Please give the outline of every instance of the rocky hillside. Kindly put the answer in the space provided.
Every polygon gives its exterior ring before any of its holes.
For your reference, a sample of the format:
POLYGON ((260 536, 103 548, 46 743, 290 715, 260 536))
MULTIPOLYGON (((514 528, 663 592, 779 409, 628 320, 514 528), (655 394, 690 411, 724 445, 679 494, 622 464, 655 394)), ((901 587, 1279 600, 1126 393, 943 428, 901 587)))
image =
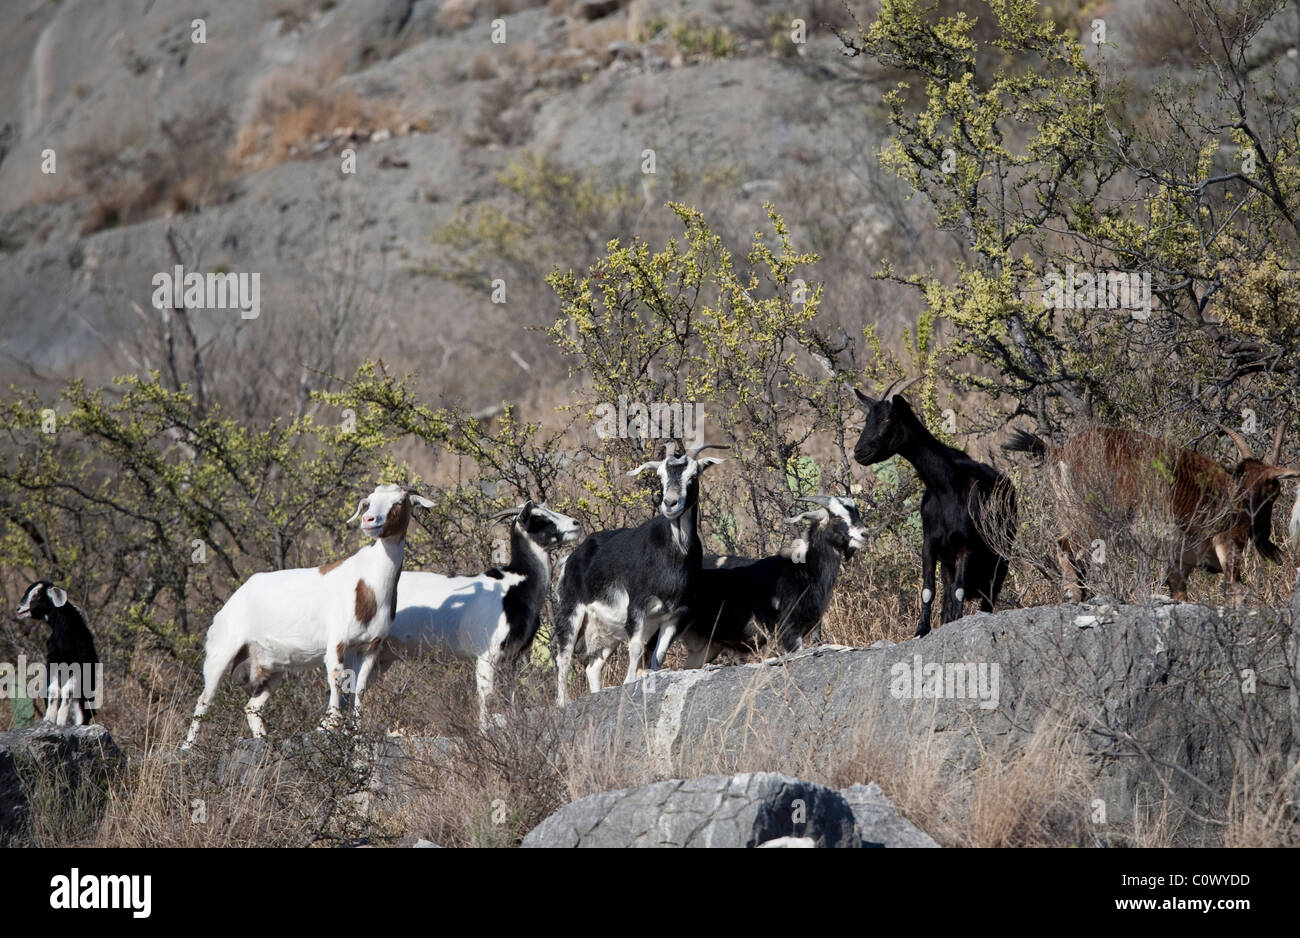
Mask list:
MULTIPOLYGON (((215 312, 195 324, 215 383, 235 368, 281 378, 292 395, 304 367, 344 371, 368 355, 425 375, 427 391, 460 394, 472 407, 522 395, 559 367, 547 342, 519 327, 548 325, 557 310, 540 278, 555 263, 584 266, 607 238, 668 226, 663 202, 684 197, 709 204, 723 229, 743 233, 761 220, 763 199, 794 203, 794 193, 815 182, 817 204, 839 206, 815 238, 853 241, 859 253, 890 225, 883 212, 860 197, 877 137, 864 122, 863 78, 841 65, 829 34, 810 25, 807 46, 778 45, 780 9, 755 5, 725 15, 705 4, 529 3, 525 0, 272 3, 234 0, 207 13, 205 43, 193 42, 196 9, 180 0, 20 4, 19 28, 0 38, 0 161, 0 304, 13 324, 0 351, 5 378, 25 384, 77 374, 93 379, 164 364, 149 278, 177 262, 165 235, 174 230, 181 260, 197 270, 261 272, 261 315, 254 322, 215 312), (565 234, 563 255, 549 237, 519 247, 529 264, 479 258, 470 279, 438 275, 446 263, 433 236, 457 219, 511 199, 500 174, 533 158, 576 173, 603 207, 574 222, 591 228, 565 234), (507 302, 492 303, 490 281, 506 281, 507 302), (41 171, 45 151, 55 151, 55 173, 41 171), (641 172, 647 148, 655 152, 654 174, 641 172), (356 173, 341 171, 348 150, 356 153, 356 173), (492 42, 497 19, 505 22, 504 42, 492 42)), ((249 409, 273 412, 281 401, 268 389, 249 409)))
MULTIPOLYGON (((301 409, 307 390, 369 356, 423 375, 423 391, 478 407, 545 396, 544 379, 562 372, 557 353, 533 328, 553 322, 557 307, 542 278, 556 264, 580 269, 612 237, 663 237, 676 231, 663 203, 680 198, 701 206, 718 230, 745 244, 770 200, 791 221, 798 245, 821 253, 826 315, 856 337, 869 322, 893 336, 914 317, 915 297, 870 276, 884 257, 944 266, 958 249, 933 232, 932 220, 875 161, 885 128, 882 94, 898 78, 843 54, 828 27, 850 21, 832 0, 730 3, 719 0, 291 0, 228 0, 208 10, 180 0, 8 0, 0 46, 0 304, 9 325, 0 339, 0 379, 43 388, 74 374, 96 382, 114 374, 169 367, 180 339, 151 303, 151 276, 180 262, 197 271, 261 273, 260 316, 250 321, 226 311, 206 312, 192 324, 213 393, 252 418, 301 409), (505 302, 492 302, 494 280, 505 284, 505 302)), ((1179 47, 1149 3, 1065 4, 1061 17, 1106 14, 1127 70, 1142 75, 1179 47)))

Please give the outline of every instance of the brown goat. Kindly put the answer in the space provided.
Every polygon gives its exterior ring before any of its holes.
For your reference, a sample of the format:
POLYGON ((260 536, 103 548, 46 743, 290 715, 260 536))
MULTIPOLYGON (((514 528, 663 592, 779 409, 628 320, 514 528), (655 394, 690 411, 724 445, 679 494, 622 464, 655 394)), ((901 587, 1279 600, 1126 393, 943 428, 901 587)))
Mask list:
POLYGON ((1228 590, 1238 602, 1244 593, 1239 578, 1241 562, 1248 543, 1271 562, 1280 560, 1280 549, 1270 541, 1273 507, 1283 480, 1300 477, 1300 469, 1278 466, 1282 437, 1280 426, 1268 462, 1253 456, 1243 436, 1226 427, 1220 427, 1234 442, 1244 458, 1230 471, 1211 458, 1144 433, 1122 428, 1098 427, 1076 434, 1055 450, 1033 434, 1017 430, 1005 449, 1032 453, 1047 459, 1057 510, 1059 560, 1068 600, 1082 601, 1085 570, 1081 549, 1107 524, 1142 522, 1168 525, 1157 537, 1168 551, 1169 570, 1166 584, 1173 598, 1183 599, 1187 577, 1195 568, 1226 575, 1228 590))

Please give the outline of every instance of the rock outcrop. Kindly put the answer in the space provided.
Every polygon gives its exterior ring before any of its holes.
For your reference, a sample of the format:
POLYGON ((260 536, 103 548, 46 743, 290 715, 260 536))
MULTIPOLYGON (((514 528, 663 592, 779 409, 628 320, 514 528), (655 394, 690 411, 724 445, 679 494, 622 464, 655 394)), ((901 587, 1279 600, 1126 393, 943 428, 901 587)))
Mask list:
POLYGON ((644 786, 595 794, 571 803, 546 819, 524 838, 523 847, 731 847, 939 847, 935 841, 904 818, 875 783, 839 791, 779 774, 763 772, 689 779, 673 779, 644 786))
POLYGON ((935 848, 939 846, 932 837, 920 830, 900 814, 876 782, 872 782, 866 785, 856 784, 840 791, 840 795, 845 799, 854 815, 859 837, 865 846, 935 848))
POLYGON ((575 801, 549 817, 523 839, 523 847, 755 847, 787 838, 811 840, 814 847, 860 847, 854 815, 845 799, 829 788, 774 773, 749 773, 733 776, 709 776, 693 779, 673 779, 636 788, 594 794, 575 801))
POLYGON ((1171 603, 1146 606, 1052 606, 969 616, 919 639, 863 649, 823 646, 780 660, 736 667, 660 673, 575 700, 564 723, 570 743, 603 751, 613 764, 648 765, 655 774, 682 777, 714 773, 720 765, 830 777, 850 763, 895 754, 930 753, 948 773, 970 772, 988 755, 1013 751, 1046 724, 1066 727, 1095 774, 1089 804, 1112 823, 1130 818, 1136 798, 1168 794, 1198 811, 1221 812, 1236 774, 1283 764, 1294 745, 1292 678, 1285 655, 1291 630, 1288 610, 1229 610, 1171 603))
POLYGON ((44 797, 66 809, 82 804, 92 808, 100 786, 124 765, 124 755, 103 726, 59 727, 43 721, 33 726, 0 733, 0 846, 22 835, 33 798, 44 797))

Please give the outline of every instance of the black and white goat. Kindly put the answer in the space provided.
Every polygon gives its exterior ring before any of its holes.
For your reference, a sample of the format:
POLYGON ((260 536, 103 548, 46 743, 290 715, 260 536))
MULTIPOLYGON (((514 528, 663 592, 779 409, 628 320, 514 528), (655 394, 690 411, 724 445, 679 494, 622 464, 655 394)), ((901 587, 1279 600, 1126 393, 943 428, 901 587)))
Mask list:
POLYGON ((854 390, 867 419, 854 450, 854 459, 865 467, 899 454, 912 465, 926 488, 920 508, 923 528, 921 612, 916 635, 921 637, 931 630, 931 607, 935 594, 935 564, 941 568, 945 592, 940 624, 962 617, 966 599, 979 600, 981 611, 992 612, 1008 570, 1008 559, 988 544, 984 532, 997 529, 1001 544, 1008 548, 1016 532, 1016 500, 1012 485, 999 471, 936 439, 926 428, 900 393, 920 377, 896 389, 892 385, 879 400, 854 390))
POLYGON ((92 722, 100 703, 102 690, 100 664, 91 633, 80 610, 68 600, 66 592, 47 581, 36 581, 28 587, 15 615, 21 619, 31 618, 41 620, 50 626, 44 666, 47 685, 46 708, 43 719, 61 725, 81 725, 92 722))
POLYGON ((397 614, 389 634, 382 647, 377 667, 379 675, 404 655, 441 650, 475 663, 481 727, 487 725, 487 707, 497 676, 512 669, 531 644, 540 626, 542 608, 550 585, 549 549, 577 541, 581 529, 575 519, 528 500, 523 505, 498 514, 494 520, 511 519, 509 563, 475 576, 448 576, 427 572, 405 572, 401 578, 397 598, 397 614))
POLYGON ((687 649, 686 668, 698 668, 714 660, 723 650, 758 651, 770 644, 784 653, 800 650, 805 637, 819 625, 840 572, 842 559, 846 561, 867 544, 867 533, 855 502, 847 498, 816 496, 804 499, 820 506, 788 521, 809 523, 803 538, 777 555, 756 559, 725 555, 705 557, 682 627, 681 638, 687 649))
POLYGON ((668 442, 664 460, 647 462, 626 474, 634 476, 653 468, 662 482, 659 514, 637 527, 596 532, 587 537, 566 560, 559 584, 554 649, 558 675, 558 704, 563 705, 567 698, 567 682, 575 648, 581 640, 589 685, 593 692, 600 689, 603 666, 615 649, 626 643, 630 660, 624 684, 636 679, 650 641, 658 635, 650 666, 658 670, 677 631, 684 601, 691 595, 704 553, 697 530, 699 483, 703 471, 723 459, 698 455, 711 444, 702 444, 681 455, 674 455, 676 443, 668 442))
POLYGON ((184 747, 189 748, 224 676, 230 671, 254 691, 244 711, 254 737, 263 737, 265 730, 259 712, 288 673, 324 664, 330 691, 326 725, 338 718, 345 674, 344 659, 351 652, 360 652, 361 666, 355 677, 354 710, 359 710, 360 700, 392 623, 397 603, 397 590, 412 506, 433 507, 433 502, 395 485, 380 485, 359 504, 348 524, 360 517, 360 531, 375 541, 347 558, 322 566, 256 573, 240 586, 216 615, 207 635, 203 688, 184 747))

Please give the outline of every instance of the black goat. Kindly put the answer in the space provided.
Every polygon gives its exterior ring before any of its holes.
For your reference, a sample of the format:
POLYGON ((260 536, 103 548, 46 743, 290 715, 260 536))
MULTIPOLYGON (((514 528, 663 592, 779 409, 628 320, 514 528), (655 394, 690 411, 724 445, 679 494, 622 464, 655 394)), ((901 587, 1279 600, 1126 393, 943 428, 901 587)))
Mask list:
POLYGON ((52 628, 47 643, 45 670, 47 685, 45 720, 65 726, 70 720, 74 726, 92 722, 100 699, 99 662, 92 635, 81 612, 67 600, 66 592, 47 581, 37 581, 28 587, 16 612, 18 619, 34 618, 45 622, 52 628))
POLYGON ((817 496, 807 499, 821 507, 788 520, 810 522, 802 542, 782 550, 779 555, 756 559, 733 556, 705 556, 680 634, 687 649, 686 668, 698 668, 714 660, 723 650, 756 651, 771 643, 784 652, 799 651, 806 636, 819 625, 840 572, 842 558, 846 561, 866 545, 867 533, 855 504, 851 499, 817 496))
POLYGON ((945 591, 941 625, 962 617, 966 598, 979 599, 981 611, 992 612, 1007 572, 1009 560, 986 542, 985 531, 998 530, 1002 546, 1008 549, 1016 533, 1016 502, 1014 488, 1002 473, 937 440, 924 426, 900 393, 918 378, 895 390, 892 385, 879 400, 854 390, 867 419, 854 451, 855 461, 869 466, 899 454, 913 466, 925 487, 921 508, 923 531, 921 612, 916 635, 921 636, 930 632, 931 605, 935 595, 935 563, 941 566, 945 591))
POLYGON ((590 690, 599 691, 603 665, 618 646, 628 645, 629 665, 624 684, 634 681, 645 664, 644 655, 654 649, 649 667, 658 670, 681 622, 684 603, 693 592, 694 579, 699 573, 703 552, 697 529, 699 482, 704 469, 723 460, 712 457, 696 458, 709 444, 699 445, 683 455, 674 456, 675 442, 668 443, 664 460, 647 462, 627 474, 634 477, 647 469, 655 470, 662 484, 659 514, 635 528, 600 531, 589 535, 566 560, 560 577, 553 646, 558 675, 558 704, 563 705, 567 699, 567 681, 575 648, 581 640, 590 690))

